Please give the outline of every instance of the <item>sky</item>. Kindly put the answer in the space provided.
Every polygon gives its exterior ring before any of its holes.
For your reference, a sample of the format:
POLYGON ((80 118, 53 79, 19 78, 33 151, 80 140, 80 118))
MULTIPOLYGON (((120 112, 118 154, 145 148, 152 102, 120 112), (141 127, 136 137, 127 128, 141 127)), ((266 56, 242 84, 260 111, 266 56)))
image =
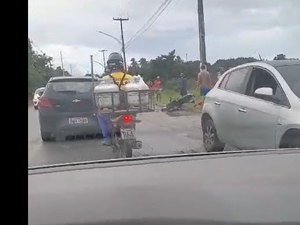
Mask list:
MULTIPOLYGON (((63 57, 64 68, 70 72, 72 66, 72 75, 82 75, 90 71, 90 55, 94 56, 94 73, 103 73, 103 67, 98 62, 103 63, 103 57, 99 50, 106 49, 106 58, 111 52, 120 51, 120 23, 112 18, 122 17, 130 19, 123 22, 125 43, 134 38, 126 48, 127 63, 132 58, 139 59, 143 57, 147 59, 155 58, 162 54, 166 54, 176 48, 176 54, 187 60, 199 60, 199 45, 197 7, 197 0, 173 0, 152 25, 136 35, 137 30, 141 29, 165 0, 112 0, 108 1, 100 0, 29 0, 29 37, 32 41, 36 51, 45 53, 53 58, 53 65, 61 66, 60 51, 63 57), (98 30, 114 37, 113 38, 97 32, 98 30)), ((206 38, 206 47, 207 61, 213 63, 219 59, 242 57, 257 57, 259 53, 263 58, 272 59, 276 55, 282 53, 289 57, 300 58, 300 0, 204 0, 204 11, 206 38)))

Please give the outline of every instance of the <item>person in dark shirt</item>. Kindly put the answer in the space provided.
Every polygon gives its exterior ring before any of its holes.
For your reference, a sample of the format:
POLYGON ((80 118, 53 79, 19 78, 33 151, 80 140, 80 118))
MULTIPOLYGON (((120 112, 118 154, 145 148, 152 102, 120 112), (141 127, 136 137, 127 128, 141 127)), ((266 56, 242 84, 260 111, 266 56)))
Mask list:
POLYGON ((185 73, 181 73, 180 75, 179 84, 179 91, 181 96, 183 96, 187 95, 187 80, 184 74, 185 73))

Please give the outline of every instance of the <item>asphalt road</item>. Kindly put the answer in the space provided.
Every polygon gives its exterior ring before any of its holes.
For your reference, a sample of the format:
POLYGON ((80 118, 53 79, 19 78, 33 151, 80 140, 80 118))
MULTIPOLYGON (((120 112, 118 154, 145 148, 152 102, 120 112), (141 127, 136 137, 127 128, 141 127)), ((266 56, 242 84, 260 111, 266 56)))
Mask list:
MULTIPOLYGON (((181 153, 199 152, 204 151, 201 139, 202 139, 200 124, 200 115, 193 115, 169 116, 162 112, 154 112, 140 115, 137 117, 143 121, 137 125, 137 130, 136 134, 137 138, 143 142, 143 148, 139 150, 134 150, 134 157, 142 156, 181 153)), ((40 138, 38 115, 38 112, 32 107, 28 107, 28 117, 29 124, 28 129, 28 166, 35 166, 49 164, 66 163, 73 162, 115 158, 117 157, 110 147, 101 146, 101 140, 97 139, 89 140, 84 140, 64 141, 49 143, 43 143, 40 138)))

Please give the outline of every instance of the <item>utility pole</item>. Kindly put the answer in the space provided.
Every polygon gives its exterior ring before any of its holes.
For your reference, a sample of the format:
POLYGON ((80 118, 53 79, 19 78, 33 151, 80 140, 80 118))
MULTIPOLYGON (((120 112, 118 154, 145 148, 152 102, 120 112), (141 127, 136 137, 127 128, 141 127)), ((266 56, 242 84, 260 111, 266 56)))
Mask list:
POLYGON ((126 60, 125 47, 124 39, 123 28, 123 21, 127 21, 130 19, 128 18, 123 18, 117 17, 119 18, 113 18, 114 21, 119 21, 120 23, 121 34, 122 48, 123 55, 124 61, 124 69, 127 70, 126 60))
POLYGON ((72 64, 70 64, 70 71, 71 77, 73 75, 72 68, 72 64))
POLYGON ((103 50, 99 50, 99 52, 102 52, 103 56, 103 61, 104 71, 106 74, 106 65, 105 52, 108 50, 105 49, 101 49, 103 50))
POLYGON ((90 59, 91 69, 92 85, 94 89, 94 72, 93 61, 94 63, 93 59, 93 55, 90 55, 90 59))
POLYGON ((207 61, 206 60, 206 52, 205 35, 205 30, 204 15, 204 11, 203 0, 197 0, 198 4, 198 17, 199 35, 199 44, 200 62, 200 66, 203 65, 205 65, 207 61))
POLYGON ((64 73, 64 69, 63 58, 61 50, 60 53, 61 65, 63 76, 66 75, 64 73))
MULTIPOLYGON (((90 55, 91 72, 92 82, 92 90, 94 91, 95 86, 94 77, 94 69, 93 64, 94 60, 93 59, 93 55, 90 55)), ((96 99, 93 91, 93 102, 94 106, 96 102, 96 99)))

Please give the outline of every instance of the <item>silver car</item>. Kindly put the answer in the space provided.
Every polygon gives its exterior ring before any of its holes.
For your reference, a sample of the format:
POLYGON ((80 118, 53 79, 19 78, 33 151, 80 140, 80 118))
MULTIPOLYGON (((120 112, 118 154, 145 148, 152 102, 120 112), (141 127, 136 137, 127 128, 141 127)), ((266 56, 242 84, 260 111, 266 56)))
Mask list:
POLYGON ((225 144, 241 149, 260 149, 283 148, 296 148, 300 147, 300 60, 276 60, 274 61, 261 61, 241 65, 231 69, 224 73, 213 88, 207 95, 204 103, 201 120, 203 135, 204 146, 208 152, 215 151, 223 151, 225 144))

